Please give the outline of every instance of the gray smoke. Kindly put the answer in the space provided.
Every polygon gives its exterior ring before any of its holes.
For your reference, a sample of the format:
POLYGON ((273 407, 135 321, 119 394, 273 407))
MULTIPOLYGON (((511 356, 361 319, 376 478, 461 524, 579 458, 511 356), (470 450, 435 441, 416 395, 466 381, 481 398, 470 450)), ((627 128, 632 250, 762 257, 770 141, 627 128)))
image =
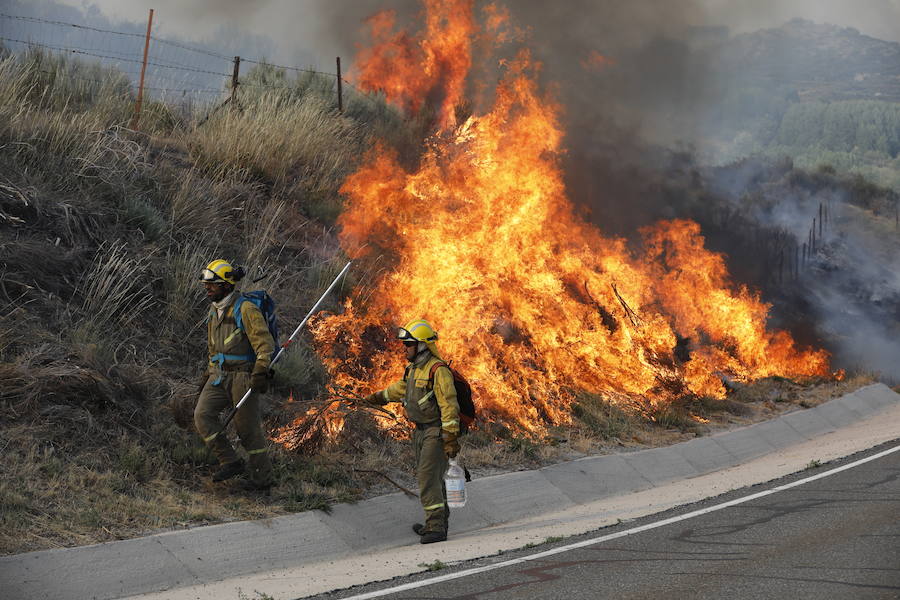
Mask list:
MULTIPOLYGON (((900 3, 896 0, 866 0, 864 8, 846 0, 649 0, 629 2, 609 0, 567 0, 563 2, 513 0, 506 3, 516 16, 534 29, 533 41, 548 48, 569 46, 572 42, 614 49, 644 41, 661 33, 670 35, 687 26, 726 26, 736 33, 777 26, 795 17, 853 27, 865 34, 900 42, 900 3)), ((352 57, 362 21, 377 10, 394 9, 405 15, 415 14, 421 5, 415 0, 260 0, 252 2, 237 0, 155 0, 160 33, 198 42, 228 42, 221 32, 241 32, 247 35, 269 37, 276 49, 272 59, 285 60, 299 56, 319 56, 331 61, 334 56, 352 57)), ((148 5, 137 0, 61 0, 59 2, 118 21, 145 22, 148 5)), ((55 3, 48 0, 30 0, 29 4, 43 6, 42 12, 50 14, 55 3)))
POLYGON ((900 277, 900 244, 892 215, 873 216, 870 211, 853 204, 847 188, 833 183, 823 186, 790 185, 785 179, 772 181, 771 175, 760 178, 761 186, 748 182, 758 170, 749 166, 746 170, 721 179, 716 189, 737 206, 747 210, 747 192, 755 197, 750 215, 760 226, 784 230, 792 235, 798 246, 808 242, 815 217, 816 250, 802 268, 799 281, 789 286, 791 292, 781 299, 790 309, 801 312, 816 328, 816 337, 833 353, 833 366, 849 370, 878 373, 883 380, 895 384, 900 382, 900 277), (826 217, 821 236, 819 226, 820 205, 826 217))

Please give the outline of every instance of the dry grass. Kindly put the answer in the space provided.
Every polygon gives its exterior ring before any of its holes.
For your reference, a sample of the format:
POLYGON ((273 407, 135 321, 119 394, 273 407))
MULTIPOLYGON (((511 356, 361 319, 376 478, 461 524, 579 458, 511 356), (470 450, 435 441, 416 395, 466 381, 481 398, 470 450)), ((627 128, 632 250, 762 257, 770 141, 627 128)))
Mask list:
POLYGON ((95 327, 105 327, 112 323, 124 328, 132 325, 140 319, 153 302, 147 275, 149 256, 133 257, 122 240, 101 245, 93 261, 93 267, 85 276, 79 291, 82 301, 79 313, 91 321, 95 327))
POLYGON ((202 289, 197 280, 198 265, 205 266, 209 256, 214 255, 216 249, 206 247, 200 239, 186 238, 168 249, 165 261, 168 267, 163 276, 164 307, 165 315, 163 321, 170 333, 185 334, 182 328, 189 323, 196 324, 204 318, 206 313, 201 303, 203 296, 202 289))
MULTIPOLYGON (((197 130, 185 108, 147 103, 141 125, 144 135, 124 129, 133 106, 121 73, 37 53, 0 60, 0 218, 8 227, 0 231, 0 303, 0 448, 6 449, 4 470, 0 471, 0 552, 7 553, 131 537, 162 528, 262 517, 321 507, 358 497, 364 486, 341 461, 354 461, 337 448, 325 448, 322 456, 311 458, 273 449, 280 484, 268 498, 249 495, 231 486, 209 486, 210 460, 192 427, 196 366, 204 362, 203 318, 207 306, 195 280, 200 267, 221 255, 250 267, 261 266, 271 274, 264 284, 279 300, 284 327, 292 327, 329 282, 341 260, 333 232, 301 213, 317 202, 320 207, 336 206, 337 186, 365 142, 359 121, 339 116, 318 94, 314 80, 307 83, 302 95, 266 96, 244 103, 243 112, 224 111, 197 130), (72 73, 104 80, 94 87, 72 84, 72 73)), ((309 398, 319 393, 325 375, 312 350, 301 341, 279 370, 280 398, 293 389, 309 398)), ((276 420, 279 406, 272 396, 265 412, 276 420)))
POLYGON ((358 125, 348 119, 338 116, 328 104, 315 95, 305 95, 298 99, 286 99, 279 93, 266 93, 242 111, 223 111, 189 135, 188 140, 194 158, 199 166, 209 172, 228 170, 242 177, 261 177, 271 182, 303 181, 308 193, 333 193, 355 162, 364 137, 358 125))
POLYGON ((273 197, 257 211, 245 211, 246 224, 244 228, 245 235, 244 244, 246 251, 244 262, 249 268, 251 274, 258 269, 267 272, 270 263, 276 263, 277 255, 277 250, 287 242, 281 234, 281 225, 286 215, 286 205, 284 201, 273 197))

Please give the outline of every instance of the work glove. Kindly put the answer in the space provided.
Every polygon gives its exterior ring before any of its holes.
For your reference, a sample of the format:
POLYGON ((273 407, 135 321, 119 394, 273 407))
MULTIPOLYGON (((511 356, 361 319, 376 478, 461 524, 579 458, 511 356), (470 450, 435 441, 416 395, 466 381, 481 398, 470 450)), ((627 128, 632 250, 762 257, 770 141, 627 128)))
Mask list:
POLYGON ((364 397, 364 402, 374 405, 379 406, 384 406, 385 402, 381 393, 372 393, 364 397))
POLYGON ((265 393, 268 389, 269 385, 268 374, 265 370, 253 372, 250 378, 250 384, 251 390, 255 393, 265 393))
POLYGON ((457 433, 448 431, 442 429, 441 436, 442 434, 443 445, 445 454, 450 458, 455 458, 460 450, 460 446, 457 433))
POLYGON ((209 378, 208 372, 204 372, 197 380, 197 393, 201 393, 205 385, 209 378))

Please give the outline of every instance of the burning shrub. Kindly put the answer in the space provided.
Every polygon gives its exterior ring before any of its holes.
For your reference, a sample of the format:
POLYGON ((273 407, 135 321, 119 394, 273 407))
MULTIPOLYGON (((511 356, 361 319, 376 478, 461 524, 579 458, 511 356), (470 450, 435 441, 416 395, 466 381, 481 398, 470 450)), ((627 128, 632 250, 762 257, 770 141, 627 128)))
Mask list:
MULTIPOLYGON (((418 165, 407 169, 390 149, 378 145, 343 186, 347 206, 339 222, 343 247, 351 257, 375 261, 388 252, 391 265, 375 282, 376 294, 348 299, 342 314, 317 321, 313 327, 317 348, 335 382, 359 392, 377 389, 400 376, 403 360, 398 352, 376 352, 360 335, 417 317, 427 317, 441 334, 439 348, 472 383, 483 417, 535 436, 548 427, 571 422, 572 388, 602 397, 604 401, 648 414, 686 394, 723 397, 726 393, 717 372, 743 381, 774 374, 795 375, 827 372, 827 354, 798 348, 786 332, 766 330, 768 308, 755 293, 731 283, 722 257, 706 249, 697 224, 683 220, 666 221, 645 229, 643 251, 631 251, 623 240, 607 238, 578 215, 565 193, 560 165, 562 135, 556 103, 539 92, 531 56, 524 51, 508 62, 491 109, 455 126, 451 118, 442 118, 418 165), (692 340, 689 350, 678 345, 686 337, 692 340)), ((470 47, 463 42, 445 46, 439 36, 470 31, 471 5, 463 3, 457 16, 438 3, 426 3, 427 33, 416 37, 450 52, 456 64, 468 66, 470 47)), ((391 74, 410 79, 423 72, 416 52, 407 52, 407 38, 381 34, 377 42, 383 46, 360 69, 370 77, 387 51, 396 52, 391 74)), ((414 111, 404 92, 398 92, 397 101, 414 111)), ((434 73, 425 86, 439 86, 443 80, 434 73)), ((458 94, 445 88, 447 102, 457 103, 458 94)))

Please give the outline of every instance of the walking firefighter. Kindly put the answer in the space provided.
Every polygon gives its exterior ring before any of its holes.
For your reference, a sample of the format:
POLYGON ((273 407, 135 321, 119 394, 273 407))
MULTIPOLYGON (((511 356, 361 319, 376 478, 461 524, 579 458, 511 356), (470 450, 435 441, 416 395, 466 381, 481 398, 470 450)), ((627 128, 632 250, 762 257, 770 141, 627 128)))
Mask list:
POLYGON ((200 382, 200 396, 194 412, 196 429, 219 460, 220 467, 211 478, 214 483, 227 480, 243 473, 246 467, 228 440, 219 418, 221 412, 238 404, 249 388, 251 393, 234 416, 235 427, 248 457, 249 488, 263 490, 273 485, 273 473, 260 416, 259 395, 268 389, 268 373, 276 343, 265 318, 258 306, 234 290, 244 271, 223 260, 214 260, 201 271, 200 278, 211 304, 208 320, 208 367, 200 382))
POLYGON ((367 396, 365 401, 377 405, 402 401, 407 416, 416 428, 412 431, 420 500, 425 513, 425 524, 413 524, 413 529, 419 536, 422 544, 445 541, 447 537, 449 511, 444 480, 449 458, 455 457, 459 451, 460 415, 453 375, 450 369, 440 356, 436 344, 437 334, 428 322, 420 319, 411 322, 399 330, 398 338, 403 341, 408 364, 401 379, 381 391, 367 396))

